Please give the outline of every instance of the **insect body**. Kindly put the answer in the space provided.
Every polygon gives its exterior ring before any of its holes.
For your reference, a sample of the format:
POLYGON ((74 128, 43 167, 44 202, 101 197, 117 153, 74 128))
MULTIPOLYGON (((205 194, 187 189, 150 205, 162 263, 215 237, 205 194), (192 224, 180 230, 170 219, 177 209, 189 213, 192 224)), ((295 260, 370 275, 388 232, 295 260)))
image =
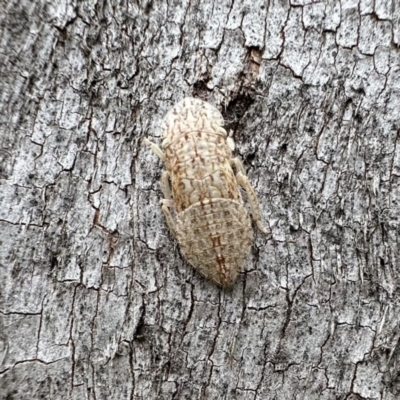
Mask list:
POLYGON ((233 143, 225 131, 223 117, 215 107, 199 99, 185 98, 166 114, 163 125, 163 141, 160 148, 146 139, 145 140, 166 164, 166 170, 162 176, 162 189, 165 199, 161 200, 162 209, 171 232, 178 240, 182 253, 186 260, 204 275, 224 287, 232 285, 243 266, 251 247, 253 237, 251 223, 240 193, 239 185, 245 190, 252 209, 252 216, 261 231, 267 233, 260 220, 260 211, 256 194, 247 177, 239 159, 232 157, 233 143))

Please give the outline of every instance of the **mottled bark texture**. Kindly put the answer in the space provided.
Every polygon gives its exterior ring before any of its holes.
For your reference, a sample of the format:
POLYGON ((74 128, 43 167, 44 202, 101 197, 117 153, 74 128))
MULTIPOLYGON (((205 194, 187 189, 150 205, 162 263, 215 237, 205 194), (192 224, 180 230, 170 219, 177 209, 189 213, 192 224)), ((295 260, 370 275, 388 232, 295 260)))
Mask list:
POLYGON ((311 2, 301 0, 239 1, 190 1, 2 0, 0 6, 0 399, 307 399, 371 399, 394 400, 400 397, 400 253, 399 247, 400 212, 400 10, 398 0, 352 0, 311 2), (182 258, 159 209, 161 163, 141 141, 146 135, 159 144, 160 123, 168 108, 186 96, 200 97, 220 108, 260 200, 263 219, 273 234, 268 238, 256 230, 252 253, 232 290, 223 290, 194 271, 182 258))

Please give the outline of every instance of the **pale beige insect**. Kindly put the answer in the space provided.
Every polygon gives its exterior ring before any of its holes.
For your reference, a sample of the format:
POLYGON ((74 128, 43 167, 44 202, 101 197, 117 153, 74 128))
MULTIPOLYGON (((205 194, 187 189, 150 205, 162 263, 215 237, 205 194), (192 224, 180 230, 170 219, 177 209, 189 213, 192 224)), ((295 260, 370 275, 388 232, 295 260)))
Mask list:
POLYGON ((235 145, 225 130, 223 117, 215 107, 199 99, 186 98, 174 106, 167 114, 163 124, 163 141, 160 148, 145 138, 146 143, 150 144, 154 152, 165 162, 166 170, 162 176, 162 189, 165 199, 161 200, 162 209, 171 232, 177 238, 182 253, 186 260, 204 275, 224 287, 232 285, 241 270, 250 251, 253 238, 251 223, 240 193, 240 186, 245 190, 252 210, 252 217, 261 231, 267 233, 261 222, 261 215, 257 196, 246 175, 240 159, 231 157, 235 145))

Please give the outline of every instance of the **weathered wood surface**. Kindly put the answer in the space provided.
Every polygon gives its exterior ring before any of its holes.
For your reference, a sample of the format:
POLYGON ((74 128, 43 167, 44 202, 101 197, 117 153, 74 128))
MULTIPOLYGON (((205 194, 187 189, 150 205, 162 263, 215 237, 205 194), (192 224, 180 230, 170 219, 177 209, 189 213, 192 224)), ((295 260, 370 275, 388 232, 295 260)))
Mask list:
POLYGON ((389 0, 329 1, 314 3, 303 1, 147 1, 47 1, 9 0, 0 6, 0 399, 324 399, 398 399, 400 395, 399 217, 400 213, 400 3, 389 0), (159 209, 161 163, 141 142, 146 135, 158 143, 162 118, 172 105, 186 96, 199 97, 217 106, 222 112, 260 200, 263 217, 273 235, 268 238, 257 232, 251 256, 233 289, 226 292, 198 274, 184 262, 159 209))

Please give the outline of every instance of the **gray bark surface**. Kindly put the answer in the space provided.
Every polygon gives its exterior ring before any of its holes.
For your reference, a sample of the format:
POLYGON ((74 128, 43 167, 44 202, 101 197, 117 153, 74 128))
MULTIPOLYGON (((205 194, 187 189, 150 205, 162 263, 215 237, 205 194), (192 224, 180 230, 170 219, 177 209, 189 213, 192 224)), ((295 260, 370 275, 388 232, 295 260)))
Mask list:
POLYGON ((323 399, 400 399, 400 245, 400 5, 393 0, 300 1, 178 1, 14 0, 0 2, 0 400, 28 399, 323 399), (250 179, 258 193, 264 221, 273 233, 268 237, 255 230, 254 249, 233 289, 223 290, 201 276, 182 259, 177 242, 171 237, 159 207, 162 164, 141 141, 146 136, 159 143, 161 120, 172 105, 186 96, 201 97, 222 111, 250 179))

